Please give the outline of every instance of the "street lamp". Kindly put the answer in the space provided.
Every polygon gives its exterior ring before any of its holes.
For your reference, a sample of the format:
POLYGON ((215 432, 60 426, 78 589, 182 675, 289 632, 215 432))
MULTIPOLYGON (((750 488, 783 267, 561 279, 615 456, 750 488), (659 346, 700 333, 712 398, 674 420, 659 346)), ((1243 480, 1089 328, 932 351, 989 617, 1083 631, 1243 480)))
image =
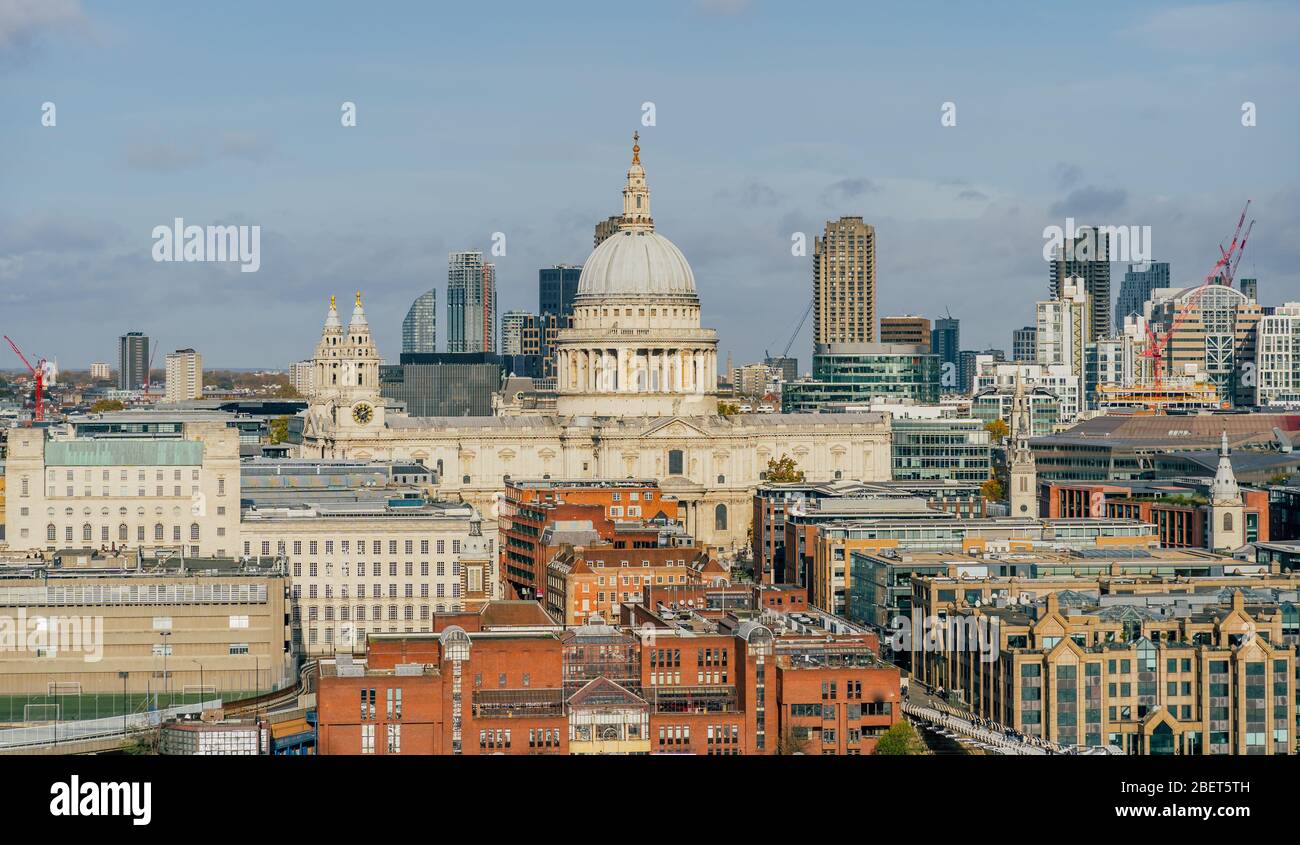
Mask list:
POLYGON ((200 708, 202 711, 202 704, 205 686, 204 683, 204 668, 202 663, 197 660, 190 660, 199 666, 200 670, 200 685, 199 698, 200 708))
POLYGON ((170 692, 169 676, 167 666, 167 660, 170 649, 168 638, 171 636, 172 632, 169 630, 159 632, 162 639, 162 647, 164 667, 164 690, 168 693, 169 707, 172 702, 170 692))
POLYGON ((127 717, 129 708, 127 694, 127 684, 129 676, 129 672, 125 671, 118 671, 118 676, 123 682, 123 700, 122 704, 123 712, 123 731, 124 737, 128 730, 128 726, 127 717))

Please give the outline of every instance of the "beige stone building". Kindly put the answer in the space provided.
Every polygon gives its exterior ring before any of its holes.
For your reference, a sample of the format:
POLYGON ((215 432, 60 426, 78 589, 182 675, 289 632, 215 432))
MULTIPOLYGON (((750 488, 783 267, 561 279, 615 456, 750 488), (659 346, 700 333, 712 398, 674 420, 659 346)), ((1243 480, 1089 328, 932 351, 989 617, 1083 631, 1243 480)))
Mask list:
POLYGON ((0 558, 0 675, 3 679, 0 722, 53 719, 53 703, 62 718, 91 718, 119 713, 123 692, 137 705, 156 692, 160 706, 203 698, 249 696, 294 682, 297 666, 287 623, 287 581, 284 560, 246 562, 229 558, 149 558, 134 554, 104 557, 86 550, 64 550, 47 559, 0 558))
POLYGON ((681 500, 688 530, 709 548, 726 549, 744 546, 752 515, 752 495, 771 459, 791 455, 810 482, 848 478, 879 482, 890 478, 890 434, 888 418, 880 414, 718 416, 716 334, 701 326, 699 301, 691 268, 675 245, 654 230, 644 169, 636 147, 627 177, 620 230, 601 242, 584 265, 575 302, 574 325, 557 336, 558 398, 555 412, 506 417, 417 418, 387 412, 378 390, 379 354, 372 341, 360 298, 345 329, 332 302, 316 352, 315 395, 302 417, 301 456, 415 460, 440 471, 442 495, 459 496, 481 508, 489 521, 505 477, 594 479, 657 478, 663 491, 681 500))
POLYGON ((814 260, 814 345, 838 343, 876 343, 876 265, 875 230, 860 217, 845 216, 836 221, 828 221, 823 237, 816 238, 814 260))
POLYGON ((6 517, 6 541, 11 550, 50 550, 72 546, 142 549, 149 555, 161 549, 193 556, 235 555, 239 541, 239 434, 221 422, 179 422, 173 437, 77 437, 46 429, 14 429, 8 439, 6 517))
POLYGON ((485 536, 478 513, 469 505, 404 499, 392 504, 381 500, 245 508, 242 520, 243 556, 284 556, 289 560, 293 635, 298 648, 309 657, 351 651, 364 652, 367 633, 429 631, 434 613, 479 609, 486 602, 500 597, 494 530, 485 536))
POLYGON ((167 402, 181 402, 203 398, 203 377, 202 356, 192 348, 178 350, 166 356, 166 389, 165 398, 167 402))

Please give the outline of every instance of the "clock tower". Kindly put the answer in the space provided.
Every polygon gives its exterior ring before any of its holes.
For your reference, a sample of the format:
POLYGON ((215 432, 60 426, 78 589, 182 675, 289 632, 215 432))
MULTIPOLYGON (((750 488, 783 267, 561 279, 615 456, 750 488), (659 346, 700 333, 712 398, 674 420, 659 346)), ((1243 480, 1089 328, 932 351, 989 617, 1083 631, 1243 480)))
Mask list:
POLYGON ((330 297, 330 306, 314 358, 315 380, 313 403, 335 431, 375 431, 384 427, 384 408, 379 391, 379 369, 381 361, 371 335, 358 290, 353 311, 345 331, 339 317, 334 296, 330 297))

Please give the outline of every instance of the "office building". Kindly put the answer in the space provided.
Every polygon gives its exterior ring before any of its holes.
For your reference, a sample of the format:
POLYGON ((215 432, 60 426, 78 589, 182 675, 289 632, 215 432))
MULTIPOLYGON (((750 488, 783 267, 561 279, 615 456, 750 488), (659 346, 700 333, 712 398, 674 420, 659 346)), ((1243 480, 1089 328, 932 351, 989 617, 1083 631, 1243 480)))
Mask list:
POLYGON ((978 389, 976 382, 982 366, 1006 362, 1004 350, 991 348, 982 351, 974 350, 963 350, 958 353, 956 374, 961 393, 968 396, 978 389))
POLYGON ((1175 326, 1168 345, 1168 358, 1165 366, 1166 376, 1203 375, 1215 386, 1221 401, 1237 406, 1249 406, 1255 403, 1256 329, 1264 314, 1263 308, 1236 289, 1220 284, 1213 284, 1199 291, 1195 288, 1161 289, 1155 291, 1148 305, 1147 320, 1160 336, 1175 326))
POLYGON ((148 370, 150 361, 149 350, 149 338, 141 332, 133 331, 119 337, 118 389, 126 391, 140 390, 149 379, 148 370))
POLYGON ((482 253, 476 251, 452 252, 449 258, 447 305, 448 310, 447 351, 452 353, 483 352, 495 352, 496 298, 495 264, 484 262, 482 253))
POLYGON ((105 362, 93 362, 90 367, 89 373, 92 380, 108 380, 111 376, 111 372, 110 365, 105 362))
POLYGON ((994 601, 972 607, 972 597, 981 593, 952 578, 944 584, 955 599, 942 605, 961 629, 996 631, 995 660, 983 664, 981 651, 937 650, 922 655, 935 671, 925 671, 933 683, 958 692, 977 714, 1023 733, 1069 747, 1105 747, 1128 755, 1290 755, 1295 753, 1296 645, 1285 631, 1294 627, 1294 589, 1256 589, 1248 581, 1237 588, 1210 585, 1198 592, 1195 578, 1180 585, 1179 595, 1107 596, 1076 592, 1048 594, 1023 605, 994 601))
POLYGON ((1260 318, 1256 332, 1256 384, 1254 404, 1258 406, 1280 405, 1300 408, 1300 302, 1289 302, 1274 309, 1273 313, 1260 318))
POLYGON ((577 294, 582 267, 565 264, 558 264, 551 267, 538 269, 539 313, 543 315, 553 315, 557 317, 568 317, 573 315, 575 298, 577 294))
POLYGON ((863 344, 876 342, 876 248, 874 227, 863 222, 863 218, 845 216, 836 221, 828 221, 823 236, 815 239, 814 269, 814 345, 835 344, 863 344))
POLYGON ((290 568, 293 638, 298 649, 308 656, 364 651, 367 636, 381 632, 430 631, 433 613, 476 608, 500 596, 494 537, 483 537, 479 513, 469 505, 419 498, 364 498, 356 502, 328 499, 309 490, 294 500, 251 504, 243 509, 240 523, 243 555, 284 557, 290 568))
POLYGON ((892 441, 892 478, 897 481, 928 481, 949 479, 980 484, 992 476, 991 441, 983 420, 972 418, 948 418, 930 419, 895 416, 891 419, 892 441))
POLYGON ((962 387, 958 372, 960 351, 960 320, 948 317, 934 319, 931 337, 931 351, 938 356, 945 379, 943 385, 944 392, 956 392, 962 387))
POLYGON ((1036 363, 1042 366, 1063 365, 1069 373, 1083 382, 1086 362, 1086 346, 1094 340, 1091 328, 1092 308, 1081 278, 1066 278, 1063 283, 1060 296, 1055 299, 1037 302, 1036 363))
POLYGON ((513 310, 503 314, 501 319, 502 341, 502 354, 506 355, 541 354, 540 342, 541 338, 538 329, 537 315, 524 311, 513 310))
POLYGON ((431 289, 416 298, 408 310, 402 324, 402 353, 437 353, 436 314, 436 289, 431 289))
POLYGON ((1169 262, 1152 262, 1144 264, 1128 264, 1116 303, 1114 319, 1115 332, 1123 332, 1126 317, 1144 314, 1144 304, 1151 299, 1155 290, 1171 287, 1169 262))
POLYGON ((599 246, 607 239, 618 231, 623 221, 622 215, 613 215, 608 218, 597 223, 595 227, 593 242, 593 249, 599 246))
POLYGON ((239 535, 239 435, 222 420, 169 423, 174 432, 165 434, 141 433, 95 436, 56 436, 43 429, 19 429, 8 437, 6 517, 6 538, 11 550, 52 550, 77 545, 109 549, 144 549, 147 554, 163 551, 193 556, 225 557, 236 552, 239 535))
POLYGON ((1112 296, 1110 280, 1110 232, 1094 227, 1079 227, 1071 244, 1061 244, 1049 266, 1049 295, 1052 300, 1062 300, 1064 280, 1072 278, 1082 279, 1082 291, 1089 297, 1091 312, 1088 343, 1107 334, 1112 323, 1112 296))
POLYGON ((1037 351, 1037 326, 1027 326, 1013 331, 1012 360, 1016 362, 1032 363, 1036 361, 1037 351))
POLYGON ((932 338, 931 323, 928 318, 917 316, 909 315, 905 316, 880 317, 880 342, 886 344, 899 344, 918 345, 930 347, 932 338))
POLYGON ((203 371, 201 355, 194 350, 189 348, 177 350, 167 355, 165 360, 166 372, 166 389, 165 398, 167 402, 180 402, 203 398, 203 371))
POLYGON ((892 345, 869 343, 817 344, 813 359, 812 379, 784 384, 782 390, 782 410, 786 413, 808 413, 820 411, 824 406, 844 403, 861 404, 876 398, 912 401, 923 404, 938 403, 940 388, 940 371, 938 357, 922 346, 892 345))
POLYGON ((401 401, 412 417, 439 417, 492 416, 492 396, 501 390, 503 377, 507 375, 507 359, 494 353, 463 353, 409 354, 402 356, 400 364, 380 366, 379 393, 383 398, 401 401))

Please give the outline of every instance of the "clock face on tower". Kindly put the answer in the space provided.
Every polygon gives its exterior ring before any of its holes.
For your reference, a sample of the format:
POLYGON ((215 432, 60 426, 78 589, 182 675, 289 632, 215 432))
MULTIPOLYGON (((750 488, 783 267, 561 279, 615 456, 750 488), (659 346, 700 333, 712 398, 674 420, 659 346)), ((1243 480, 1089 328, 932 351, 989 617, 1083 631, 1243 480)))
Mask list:
POLYGON ((374 417, 374 410, 369 404, 362 402, 354 406, 352 410, 352 417, 355 422, 360 425, 367 425, 374 417))

